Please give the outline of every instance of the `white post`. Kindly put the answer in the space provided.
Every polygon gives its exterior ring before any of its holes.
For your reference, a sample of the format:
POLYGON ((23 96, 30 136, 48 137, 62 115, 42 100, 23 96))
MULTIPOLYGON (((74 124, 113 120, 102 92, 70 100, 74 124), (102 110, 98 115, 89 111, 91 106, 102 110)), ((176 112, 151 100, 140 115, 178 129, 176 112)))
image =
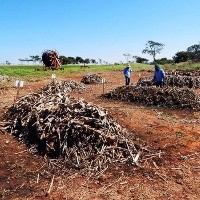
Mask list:
POLYGON ((20 88, 23 88, 24 86, 24 81, 20 80, 17 80, 14 82, 14 86, 17 90, 16 98, 14 98, 14 102, 19 99, 19 94, 20 88))
POLYGON ((104 88, 105 90, 104 86, 105 82, 105 78, 102 78, 101 82, 103 85, 103 95, 104 93, 104 88))
POLYGON ((56 78, 56 74, 53 74, 51 75, 52 81, 54 83, 56 78))

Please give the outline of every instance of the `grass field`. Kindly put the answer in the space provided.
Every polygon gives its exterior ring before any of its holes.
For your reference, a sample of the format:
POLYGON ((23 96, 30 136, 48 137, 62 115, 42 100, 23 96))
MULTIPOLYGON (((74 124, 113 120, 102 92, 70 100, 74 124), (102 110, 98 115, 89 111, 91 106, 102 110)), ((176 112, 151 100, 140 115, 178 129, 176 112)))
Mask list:
MULTIPOLYGON (((0 75, 5 75, 15 77, 20 77, 28 80, 29 79, 40 79, 46 77, 48 77, 53 73, 60 77, 67 76, 73 73, 74 74, 82 72, 89 73, 97 73, 109 71, 117 71, 122 70, 126 66, 124 65, 101 65, 103 66, 96 65, 92 65, 88 67, 90 68, 81 68, 80 65, 67 65, 63 66, 65 70, 61 70, 51 71, 53 70, 45 71, 43 70, 43 66, 37 66, 25 65, 21 66, 18 65, 14 66, 0 66, 0 75), (38 71, 34 69, 36 69, 36 66, 39 70, 38 71)), ((179 64, 168 64, 160 67, 164 67, 162 68, 168 70, 177 69, 200 69, 200 63, 190 64, 192 63, 183 63, 179 64)), ((148 70, 153 71, 155 66, 151 65, 137 63, 133 63, 135 64, 131 64, 133 70, 135 71, 139 71, 148 70)))

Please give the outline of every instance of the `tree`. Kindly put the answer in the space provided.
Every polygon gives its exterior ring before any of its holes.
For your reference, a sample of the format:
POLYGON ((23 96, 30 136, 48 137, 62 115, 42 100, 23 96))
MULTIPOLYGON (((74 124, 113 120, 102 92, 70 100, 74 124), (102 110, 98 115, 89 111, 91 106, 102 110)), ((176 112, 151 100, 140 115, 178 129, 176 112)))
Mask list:
POLYGON ((75 58, 77 65, 79 63, 83 63, 84 61, 84 59, 78 56, 75 58))
POLYGON ((156 55, 161 53, 161 51, 163 48, 164 44, 157 42, 152 41, 148 41, 146 44, 146 48, 142 51, 142 53, 146 53, 152 56, 153 56, 153 60, 155 61, 155 59, 156 55))
POLYGON ((40 56, 39 55, 35 55, 34 57, 35 61, 41 63, 42 60, 40 56))
POLYGON ((97 59, 99 60, 99 64, 102 65, 102 59, 101 58, 97 59))
POLYGON ((154 61, 158 64, 159 64, 163 65, 172 63, 174 62, 170 59, 164 58, 160 58, 162 59, 157 59, 154 61))
POLYGON ((191 56, 191 52, 185 51, 179 51, 181 52, 177 52, 175 55, 174 57, 173 55, 173 62, 176 63, 185 62, 189 61, 191 56))
POLYGON ((6 61, 6 65, 10 65, 11 63, 8 61, 6 61))
POLYGON ((135 60, 136 58, 136 63, 147 63, 148 61, 149 60, 138 56, 134 56, 135 60))
POLYGON ((18 59, 21 63, 21 65, 24 61, 25 63, 25 59, 18 58, 20 59, 18 59))
POLYGON ((69 59, 68 58, 64 56, 60 56, 61 61, 62 59, 62 64, 65 65, 66 64, 70 64, 69 61, 69 59))
POLYGON ((26 58, 24 59, 19 59, 20 62, 21 60, 21 64, 23 62, 27 62, 29 64, 30 61, 34 61, 31 59, 26 58))
POLYGON ((29 62, 34 60, 26 58, 25 59, 25 60, 28 64, 29 66, 29 62))
POLYGON ((96 60, 94 59, 90 59, 90 61, 92 64, 96 63, 96 60))
POLYGON ((190 58, 192 61, 196 62, 200 61, 200 44, 195 44, 187 48, 187 51, 191 53, 190 58))
POLYGON ((128 53, 126 53, 122 54, 125 56, 127 63, 129 63, 129 59, 133 56, 132 55, 128 53))
POLYGON ((76 59, 73 57, 68 57, 68 64, 75 64, 76 63, 76 59))
POLYGON ((89 64, 90 63, 90 59, 88 58, 87 57, 84 61, 84 63, 89 64))
POLYGON ((41 58, 39 55, 34 55, 36 56, 30 56, 30 61, 33 61, 34 65, 37 61, 40 62, 41 62, 42 59, 41 58))
POLYGON ((76 63, 76 59, 73 57, 68 57, 61 55, 63 56, 60 56, 61 61, 62 59, 62 64, 64 65, 71 64, 75 64, 76 63))
POLYGON ((35 65, 35 61, 36 62, 34 58, 36 57, 34 56, 28 56, 30 57, 29 61, 32 61, 35 65))

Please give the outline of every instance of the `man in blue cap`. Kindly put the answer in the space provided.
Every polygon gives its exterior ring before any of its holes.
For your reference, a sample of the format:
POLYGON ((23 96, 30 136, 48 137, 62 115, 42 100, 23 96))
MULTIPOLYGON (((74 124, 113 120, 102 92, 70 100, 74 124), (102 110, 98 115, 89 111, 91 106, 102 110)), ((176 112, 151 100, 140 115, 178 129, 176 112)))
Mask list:
POLYGON ((156 87, 163 87, 164 85, 165 73, 163 69, 161 69, 161 67, 157 64, 155 64, 154 79, 154 81, 156 85, 156 87))
POLYGON ((123 73, 125 77, 125 84, 127 87, 130 83, 130 78, 132 70, 129 64, 128 64, 126 68, 124 68, 123 73))

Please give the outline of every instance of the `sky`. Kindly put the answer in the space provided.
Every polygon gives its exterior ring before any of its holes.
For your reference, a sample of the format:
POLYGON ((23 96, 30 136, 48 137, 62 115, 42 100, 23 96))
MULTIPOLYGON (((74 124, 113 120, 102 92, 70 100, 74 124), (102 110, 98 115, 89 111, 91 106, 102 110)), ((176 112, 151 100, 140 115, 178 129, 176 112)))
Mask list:
POLYGON ((145 47, 146 42, 150 40, 165 44, 163 51, 155 58, 161 58, 166 57, 170 59, 179 51, 184 51, 190 46, 194 44, 198 44, 200 40, 200 0, 0 0, 0 63, 5 63, 7 60, 13 64, 20 64, 19 58, 28 58, 32 55, 41 55, 46 50, 50 49, 58 51, 60 55, 86 58, 98 60, 99 59, 111 63, 120 61, 125 62, 126 60, 123 54, 128 53, 134 56, 140 56, 152 60, 148 54, 142 54, 142 51, 145 47))

